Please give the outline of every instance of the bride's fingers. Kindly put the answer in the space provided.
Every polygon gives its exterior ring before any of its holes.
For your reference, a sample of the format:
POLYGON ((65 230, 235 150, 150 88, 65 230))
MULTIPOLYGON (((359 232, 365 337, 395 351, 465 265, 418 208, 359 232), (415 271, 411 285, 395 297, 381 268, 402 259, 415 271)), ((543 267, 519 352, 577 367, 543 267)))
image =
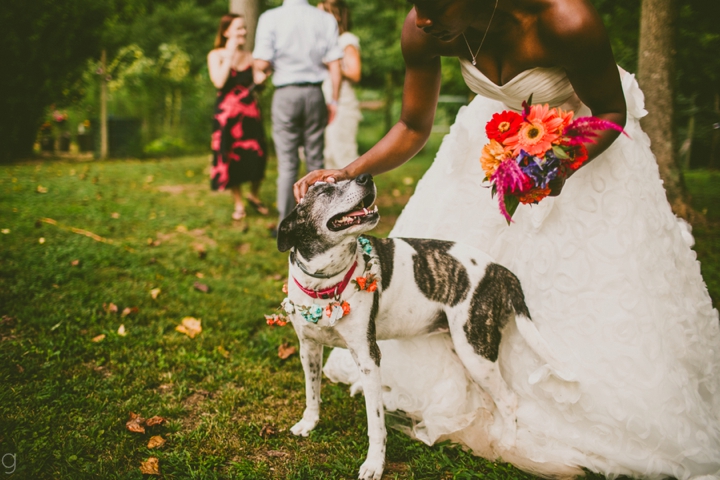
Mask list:
POLYGON ((293 191, 296 201, 300 202, 307 192, 310 187, 315 183, 321 181, 330 183, 334 183, 338 181, 345 180, 347 177, 343 170, 324 170, 316 170, 307 174, 304 177, 294 184, 293 191))
POLYGON ((310 186, 317 182, 322 180, 324 170, 316 170, 307 174, 301 179, 294 184, 293 189, 295 200, 299 203, 305 195, 310 186))

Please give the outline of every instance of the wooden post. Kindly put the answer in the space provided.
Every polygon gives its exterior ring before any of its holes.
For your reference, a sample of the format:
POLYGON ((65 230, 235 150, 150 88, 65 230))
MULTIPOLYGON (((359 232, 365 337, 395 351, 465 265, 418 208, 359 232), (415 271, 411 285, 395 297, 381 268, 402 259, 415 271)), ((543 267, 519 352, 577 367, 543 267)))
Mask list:
POLYGON ((101 53, 100 96, 100 158, 105 160, 108 156, 108 136, 107 113, 107 58, 106 51, 104 48, 101 53))
POLYGON ((259 15, 259 9, 258 0, 229 0, 229 10, 231 13, 240 14, 245 17, 246 27, 248 32, 245 50, 249 52, 253 51, 256 28, 259 15))

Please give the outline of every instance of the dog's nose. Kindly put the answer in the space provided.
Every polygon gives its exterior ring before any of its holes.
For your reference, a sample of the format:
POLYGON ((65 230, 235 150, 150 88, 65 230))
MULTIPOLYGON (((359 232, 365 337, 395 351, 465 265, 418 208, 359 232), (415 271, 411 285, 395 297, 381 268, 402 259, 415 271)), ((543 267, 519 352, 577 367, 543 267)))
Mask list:
POLYGON ((362 174, 357 177, 356 177, 355 181, 360 185, 366 185, 372 182, 372 175, 368 174, 362 174))

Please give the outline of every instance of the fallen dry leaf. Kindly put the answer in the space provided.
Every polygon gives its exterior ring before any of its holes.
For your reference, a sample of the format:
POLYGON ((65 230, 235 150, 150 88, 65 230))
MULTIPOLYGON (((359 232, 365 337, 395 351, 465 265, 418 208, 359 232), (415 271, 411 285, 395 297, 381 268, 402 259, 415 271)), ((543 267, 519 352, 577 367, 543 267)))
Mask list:
POLYGON ((152 299, 157 299, 158 295, 161 293, 161 289, 159 288, 154 288, 156 289, 152 289, 150 292, 152 299))
POLYGON ((196 272, 195 276, 198 278, 204 278, 204 274, 200 272, 196 272))
POLYGON ((284 343, 279 346, 278 351, 278 356, 279 358, 284 360, 288 358, 292 355, 297 351, 295 346, 292 346, 287 343, 284 343))
POLYGON ((3 234, 9 234, 11 230, 9 229, 2 229, 1 232, 3 234))
POLYGON ((141 463, 140 470, 142 474, 155 475, 160 475, 159 468, 159 461, 157 457, 149 457, 146 461, 141 463))
POLYGON ((113 212, 111 215, 112 218, 115 219, 116 219, 120 218, 120 214, 117 212, 113 212))
POLYGON ((186 233, 188 230, 186 226, 184 225, 179 225, 176 227, 176 231, 182 233, 186 233))
POLYGON ((160 436, 161 435, 157 435, 151 437, 148 443, 147 448, 151 448, 150 449, 159 447, 163 446, 166 442, 167 441, 160 436))
POLYGON ((37 192, 39 193, 43 193, 43 194, 48 192, 48 188, 44 187, 40 185, 38 185, 37 188, 37 192))
POLYGON ((80 264, 80 260, 78 259, 71 261, 71 266, 78 266, 80 264))
POLYGON ((277 433, 276 429, 272 425, 266 424, 260 429, 262 430, 258 433, 261 437, 266 438, 277 433))
POLYGON ((104 334, 100 334, 92 339, 92 342, 96 342, 94 343, 100 342, 105 339, 106 335, 104 334))
POLYGON ((103 306, 103 310, 104 309, 106 313, 117 313, 118 311, 118 307, 113 303, 105 304, 104 302, 103 306))
POLYGON ((208 285, 199 282, 195 282, 193 286, 194 286, 195 289, 204 293, 208 293, 210 289, 208 285))
POLYGON ((243 255, 244 255, 250 252, 251 248, 251 245, 248 243, 244 243, 237 247, 238 254, 239 253, 243 255))
POLYGON ((201 323, 201 319, 196 319, 192 317, 186 317, 181 321, 181 325, 176 326, 177 331, 185 334, 191 338, 193 338, 199 334, 202 330, 201 323))
POLYGON ((122 310, 121 317, 125 317, 133 313, 137 313, 139 310, 139 308, 137 307, 126 307, 123 311, 122 310))
POLYGON ((39 244, 44 244, 46 240, 45 239, 44 237, 40 237, 38 240, 39 244))
POLYGON ((124 324, 121 324, 117 331, 118 335, 122 336, 126 336, 127 334, 124 324))
POLYGON ((156 415, 146 420, 145 425, 149 427, 151 427, 162 424, 162 423, 166 422, 166 419, 162 417, 156 415))
POLYGON ((217 350, 225 359, 229 358, 230 354, 230 352, 226 350, 223 346, 219 346, 218 345, 217 350))
POLYGON ((130 412, 130 420, 126 424, 126 428, 130 431, 136 433, 145 433, 145 429, 143 425, 146 420, 138 414, 133 413, 135 412, 130 412))
POLYGON ((270 457, 284 457, 288 456, 288 453, 280 451, 272 450, 270 450, 266 452, 266 455, 270 457))

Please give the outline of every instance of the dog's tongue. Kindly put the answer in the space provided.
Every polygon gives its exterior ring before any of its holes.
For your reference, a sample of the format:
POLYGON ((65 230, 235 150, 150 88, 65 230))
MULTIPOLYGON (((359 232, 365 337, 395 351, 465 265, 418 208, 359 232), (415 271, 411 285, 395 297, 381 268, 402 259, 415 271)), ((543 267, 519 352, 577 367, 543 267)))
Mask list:
POLYGON ((354 211, 350 213, 346 214, 346 216, 354 217, 355 216, 362 216, 367 215, 367 209, 359 209, 361 210, 354 211))

